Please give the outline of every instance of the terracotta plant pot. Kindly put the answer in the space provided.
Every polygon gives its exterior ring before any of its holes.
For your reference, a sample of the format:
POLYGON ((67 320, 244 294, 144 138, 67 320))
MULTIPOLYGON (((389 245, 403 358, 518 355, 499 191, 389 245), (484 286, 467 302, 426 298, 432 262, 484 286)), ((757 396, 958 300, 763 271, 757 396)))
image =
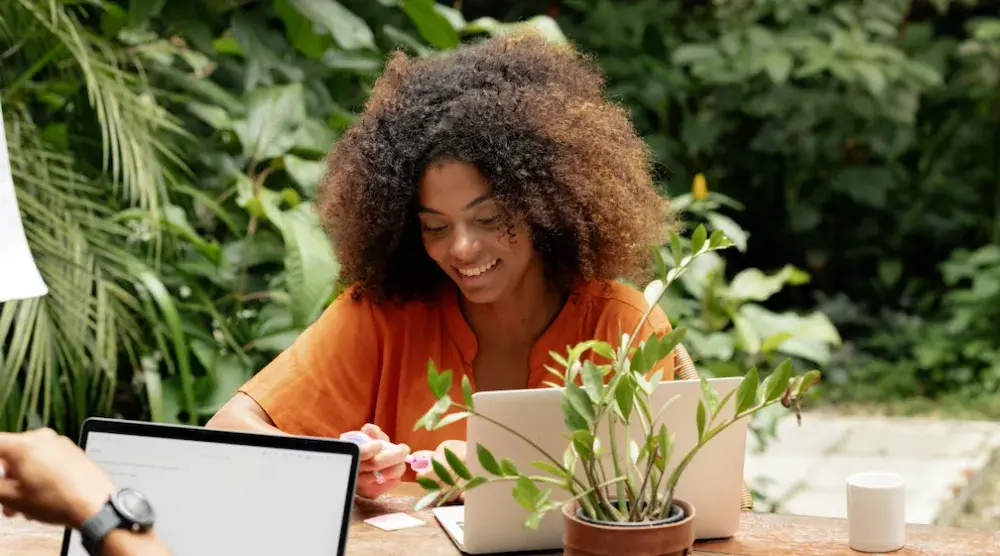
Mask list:
POLYGON ((564 525, 563 542, 565 556, 685 556, 692 553, 695 539, 694 524, 695 510, 693 506, 682 500, 675 499, 674 504, 684 511, 679 519, 656 522, 629 524, 593 521, 584 517, 576 504, 563 505, 564 525))

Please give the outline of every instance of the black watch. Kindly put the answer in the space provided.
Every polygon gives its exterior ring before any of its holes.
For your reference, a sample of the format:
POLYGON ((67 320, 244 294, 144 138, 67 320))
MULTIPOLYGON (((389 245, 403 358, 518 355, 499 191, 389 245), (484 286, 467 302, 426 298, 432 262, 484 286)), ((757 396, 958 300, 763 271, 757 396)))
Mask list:
POLYGON ((82 524, 79 530, 84 548, 93 556, 97 556, 100 552, 101 543, 107 534, 116 529, 127 529, 137 532, 145 532, 153 526, 155 515, 151 505, 143 494, 136 490, 128 488, 121 488, 114 492, 101 510, 82 524))

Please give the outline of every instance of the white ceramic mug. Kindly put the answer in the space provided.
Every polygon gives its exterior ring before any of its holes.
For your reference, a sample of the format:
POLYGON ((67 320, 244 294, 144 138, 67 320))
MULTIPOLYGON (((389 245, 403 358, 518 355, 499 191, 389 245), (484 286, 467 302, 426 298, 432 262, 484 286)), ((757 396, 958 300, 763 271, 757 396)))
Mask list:
POLYGON ((856 551, 871 553, 889 552, 901 549, 905 544, 905 481, 900 475, 886 472, 865 472, 852 475, 847 479, 847 510, 849 546, 856 551))

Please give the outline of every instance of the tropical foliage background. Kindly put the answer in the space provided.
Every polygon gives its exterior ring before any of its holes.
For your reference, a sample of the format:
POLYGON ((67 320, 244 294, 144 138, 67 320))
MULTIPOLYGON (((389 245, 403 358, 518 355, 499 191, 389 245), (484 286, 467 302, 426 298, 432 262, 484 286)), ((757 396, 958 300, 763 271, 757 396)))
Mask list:
MULTIPOLYGON (((1000 329, 989 321, 1000 306, 1000 3, 974 0, 573 0, 488 2, 483 0, 7 0, 0 3, 0 93, 16 191, 30 245, 51 292, 45 298, 5 303, 0 311, 0 429, 15 430, 45 424, 71 435, 90 414, 199 424, 314 320, 336 292, 337 264, 311 205, 326 153, 359 111, 388 51, 401 48, 422 57, 522 25, 535 26, 554 41, 568 40, 597 57, 609 76, 609 95, 629 106, 639 130, 656 152, 661 185, 691 229, 699 223, 724 231, 738 246, 727 255, 705 257, 662 302, 670 318, 690 328, 686 344, 705 374, 732 375, 786 357, 823 370, 827 381, 817 390, 822 401, 911 411, 930 408, 1000 416, 1000 329)), ((755 426, 765 438, 770 425, 764 415, 755 426)))

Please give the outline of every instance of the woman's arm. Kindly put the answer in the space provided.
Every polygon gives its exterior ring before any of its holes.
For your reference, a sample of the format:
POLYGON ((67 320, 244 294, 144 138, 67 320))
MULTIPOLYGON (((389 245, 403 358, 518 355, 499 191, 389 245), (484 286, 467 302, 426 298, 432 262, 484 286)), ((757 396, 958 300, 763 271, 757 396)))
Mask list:
POLYGON ((242 392, 237 392, 235 396, 222 406, 216 414, 206 423, 206 427, 211 428, 237 430, 267 434, 284 434, 264 410, 253 398, 242 392))

